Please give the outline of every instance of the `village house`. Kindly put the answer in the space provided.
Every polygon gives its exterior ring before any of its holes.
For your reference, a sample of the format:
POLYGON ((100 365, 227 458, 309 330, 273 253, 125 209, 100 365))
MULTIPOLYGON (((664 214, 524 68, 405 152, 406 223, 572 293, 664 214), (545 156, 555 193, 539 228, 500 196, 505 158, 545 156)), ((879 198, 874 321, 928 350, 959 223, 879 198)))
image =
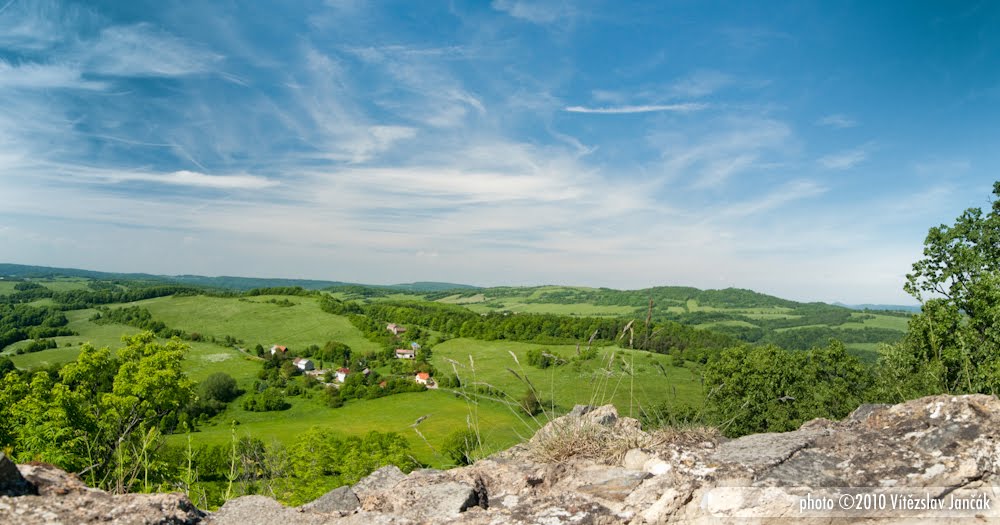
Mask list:
POLYGON ((415 377, 415 382, 426 385, 431 381, 429 373, 425 372, 418 372, 415 377))
POLYGON ((349 368, 340 368, 335 371, 335 380, 338 382, 343 383, 346 379, 347 376, 350 372, 349 368))
POLYGON ((398 325, 394 323, 391 323, 387 325, 386 329, 395 335, 398 335, 406 332, 406 328, 398 325))
POLYGON ((415 352, 411 349, 406 349, 400 348, 395 350, 395 357, 398 359, 415 359, 415 352))
POLYGON ((299 357, 293 360, 293 364, 298 368, 303 371, 311 371, 315 369, 314 363, 309 359, 299 357))
POLYGON ((284 356, 287 352, 287 347, 278 345, 273 345, 270 350, 270 354, 273 356, 277 354, 284 356))

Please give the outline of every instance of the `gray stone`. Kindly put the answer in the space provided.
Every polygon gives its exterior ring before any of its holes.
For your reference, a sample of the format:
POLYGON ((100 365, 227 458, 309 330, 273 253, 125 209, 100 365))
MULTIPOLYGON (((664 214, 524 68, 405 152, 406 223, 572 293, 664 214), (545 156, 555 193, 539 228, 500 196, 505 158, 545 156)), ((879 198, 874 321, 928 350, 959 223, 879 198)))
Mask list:
POLYGON ((29 483, 22 475, 15 464, 2 452, 0 452, 0 496, 18 496, 34 494, 38 493, 36 487, 29 483))
POLYGON ((641 470, 649 460, 654 459, 653 455, 643 449, 635 448, 626 452, 622 461, 622 466, 627 469, 636 470, 641 470))
POLYGON ((216 512, 209 516, 205 523, 215 525, 320 525, 329 521, 326 516, 302 512, 295 509, 286 507, 274 500, 264 496, 253 495, 236 498, 228 501, 216 512))
POLYGON ((392 488, 401 481, 405 479, 406 475, 395 465, 388 465, 375 471, 352 486, 352 489, 359 499, 363 500, 368 494, 376 492, 388 490, 392 488))
POLYGON ((853 411, 851 413, 845 420, 845 422, 862 422, 868 419, 868 416, 881 411, 891 405, 879 404, 863 404, 853 411))
POLYGON ((822 431, 796 431, 798 432, 753 434, 724 443, 718 447, 712 457, 714 461, 721 463, 735 464, 756 470, 775 466, 785 461, 798 451, 810 446, 820 437, 826 433, 822 431))
POLYGON ((417 478, 404 481, 387 490, 370 493, 362 499, 363 510, 384 512, 403 516, 422 522, 436 522, 446 518, 455 518, 468 509, 479 504, 475 487, 465 483, 450 481, 427 483, 417 478))
POLYGON ((151 525, 155 524, 190 525, 201 524, 205 514, 199 510, 182 494, 129 494, 112 496, 101 491, 95 490, 81 493, 75 492, 57 496, 40 496, 0 497, 0 523, 7 525, 33 525, 103 523, 119 525, 151 525))
POLYGON ((605 405, 588 411, 582 418, 582 420, 588 422, 603 426, 612 426, 618 421, 619 417, 616 408, 612 405, 605 405))
POLYGON ((329 492, 313 501, 302 506, 303 511, 322 513, 348 513, 357 510, 360 506, 360 502, 358 497, 350 487, 346 486, 342 486, 329 492))
POLYGON ((640 470, 633 470, 617 467, 607 467, 587 471, 580 473, 585 482, 577 488, 580 492, 594 496, 602 499, 620 502, 625 500, 650 474, 640 470))

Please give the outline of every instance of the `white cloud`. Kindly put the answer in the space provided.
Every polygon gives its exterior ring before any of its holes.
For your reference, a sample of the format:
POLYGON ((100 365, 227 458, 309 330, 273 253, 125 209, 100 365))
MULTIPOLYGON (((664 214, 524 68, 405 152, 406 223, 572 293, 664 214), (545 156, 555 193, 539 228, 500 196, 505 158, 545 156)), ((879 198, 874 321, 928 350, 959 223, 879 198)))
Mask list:
POLYGON ((764 118, 728 117, 711 121, 708 125, 710 130, 701 134, 691 131, 684 132, 652 133, 648 139, 651 145, 662 151, 664 175, 670 179, 685 178, 691 181, 691 186, 696 189, 720 189, 734 176, 755 168, 763 169, 775 159, 781 159, 795 148, 795 137, 788 125, 780 121, 764 118))
POLYGON ((830 114, 818 119, 817 124, 823 126, 840 129, 851 128, 858 125, 857 121, 843 114, 830 114))
POLYGON ((721 72, 709 70, 699 70, 676 82, 671 86, 670 90, 678 96, 690 98, 700 98, 711 94, 734 83, 735 79, 731 76, 721 72))
POLYGON ((14 0, 6 1, 0 0, 4 3, 0 18, 0 48, 33 52, 44 50, 71 40, 74 28, 91 27, 98 23, 99 18, 85 6, 68 4, 54 0, 14 0))
POLYGON ((491 5, 495 10, 507 13, 510 16, 538 24, 547 24, 561 20, 572 18, 575 12, 571 6, 564 2, 540 0, 529 1, 519 0, 494 0, 491 5))
POLYGON ((199 188, 236 190, 247 189, 261 189, 273 187, 279 185, 277 181, 261 176, 241 174, 223 175, 209 175, 202 173, 183 170, 165 173, 135 172, 101 169, 84 169, 69 167, 64 169, 64 173, 73 180, 87 180, 117 183, 122 182, 144 182, 177 186, 185 186, 199 188))
POLYGON ((698 103, 683 103, 679 104, 641 105, 633 105, 598 107, 570 106, 564 108, 565 112, 596 114, 628 114, 658 112, 673 112, 684 113, 702 110, 708 107, 708 104, 698 103))
POLYGON ((761 197, 747 200, 725 208, 720 214, 728 218, 741 218, 770 211, 795 201, 818 196, 826 192, 827 188, 813 181, 805 180, 797 180, 786 183, 761 197))
POLYGON ((334 150, 325 155, 328 159, 344 161, 354 164, 364 163, 391 149, 398 142, 415 137, 417 132, 416 128, 401 126, 370 126, 366 128, 357 128, 351 133, 338 140, 334 150))
POLYGON ((103 30, 95 42, 84 42, 79 52, 85 58, 89 71, 104 75, 134 77, 165 77, 182 76, 209 72, 215 64, 222 60, 220 56, 203 50, 180 38, 146 24, 138 24, 131 26, 112 26, 103 30))
POLYGON ((106 89, 106 83, 83 79, 78 68, 63 64, 46 64, 28 63, 15 66, 0 59, 0 88, 31 89, 43 89, 66 88, 96 90, 106 89))
POLYGON ((867 160, 870 147, 868 145, 859 147, 824 156, 818 159, 818 163, 824 168, 832 170, 848 170, 867 160))

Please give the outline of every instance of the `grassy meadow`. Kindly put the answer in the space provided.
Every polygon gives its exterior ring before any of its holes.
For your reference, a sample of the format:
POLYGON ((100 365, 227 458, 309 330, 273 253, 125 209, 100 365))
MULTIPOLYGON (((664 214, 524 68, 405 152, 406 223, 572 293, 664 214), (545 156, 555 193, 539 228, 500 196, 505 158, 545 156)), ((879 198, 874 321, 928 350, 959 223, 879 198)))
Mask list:
POLYGON ((242 298, 226 298, 202 296, 169 296, 131 303, 147 308, 155 318, 171 327, 190 332, 198 332, 204 337, 214 336, 222 338, 228 335, 244 340, 247 347, 252 349, 258 343, 266 347, 276 344, 286 346, 293 350, 314 344, 322 346, 328 341, 335 340, 347 344, 358 352, 375 351, 380 348, 366 339, 345 317, 332 315, 321 310, 316 299, 311 297, 285 296, 257 296, 242 298), (289 300, 295 306, 280 306, 266 301, 273 300, 289 300))
MULTIPOLYGON (((371 400, 354 400, 337 409, 327 407, 318 400, 299 396, 288 398, 292 406, 286 410, 274 412, 248 412, 239 407, 239 401, 232 403, 227 410, 191 435, 193 446, 229 444, 235 420, 237 436, 249 435, 267 442, 277 441, 287 445, 303 432, 315 427, 340 436, 362 435, 370 431, 397 432, 409 442, 412 455, 422 463, 440 468, 449 465, 450 461, 438 451, 451 434, 472 424, 479 427, 484 447, 483 454, 505 449, 532 435, 538 427, 532 420, 517 417, 507 406, 487 400, 474 406, 452 392, 441 389, 423 392, 399 394, 371 400), (428 416, 415 427, 416 419, 428 416)), ((168 443, 186 444, 186 435, 168 436, 168 443)))
POLYGON ((528 381, 533 386, 544 406, 555 405, 558 413, 567 410, 578 404, 615 404, 621 413, 637 415, 640 408, 667 401, 687 405, 700 405, 703 396, 699 374, 688 367, 671 367, 669 356, 625 349, 614 346, 598 348, 597 357, 588 361, 574 362, 569 358, 576 355, 576 345, 553 345, 458 338, 436 345, 431 362, 440 374, 457 374, 466 385, 479 384, 491 386, 507 395, 507 399, 517 401, 529 390, 528 381), (529 365, 527 352, 538 348, 571 362, 543 369, 529 365))

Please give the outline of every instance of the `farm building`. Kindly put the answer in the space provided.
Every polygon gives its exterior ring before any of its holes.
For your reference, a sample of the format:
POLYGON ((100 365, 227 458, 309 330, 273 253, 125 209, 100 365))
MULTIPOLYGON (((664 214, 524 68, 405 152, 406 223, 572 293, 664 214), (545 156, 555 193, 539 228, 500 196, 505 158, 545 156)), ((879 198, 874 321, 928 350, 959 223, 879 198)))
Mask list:
POLYGON ((386 329, 395 335, 398 335, 406 332, 406 328, 398 325, 394 323, 391 323, 387 325, 386 329))
POLYGON ((350 371, 348 368, 338 368, 335 373, 335 381, 343 383, 346 379, 347 375, 349 375, 350 371))
POLYGON ((414 350, 410 349, 404 349, 400 348, 395 350, 395 357, 398 359, 414 359, 415 355, 414 350))
POLYGON ((416 382, 422 384, 427 384, 431 381, 429 373, 425 372, 420 372, 416 374, 415 379, 416 382))
POLYGON ((270 353, 272 356, 277 354, 284 355, 287 353, 287 347, 278 345, 273 345, 270 350, 270 353))
POLYGON ((309 359, 299 357, 293 360, 293 364, 298 368, 303 371, 310 371, 315 369, 314 363, 309 359))

